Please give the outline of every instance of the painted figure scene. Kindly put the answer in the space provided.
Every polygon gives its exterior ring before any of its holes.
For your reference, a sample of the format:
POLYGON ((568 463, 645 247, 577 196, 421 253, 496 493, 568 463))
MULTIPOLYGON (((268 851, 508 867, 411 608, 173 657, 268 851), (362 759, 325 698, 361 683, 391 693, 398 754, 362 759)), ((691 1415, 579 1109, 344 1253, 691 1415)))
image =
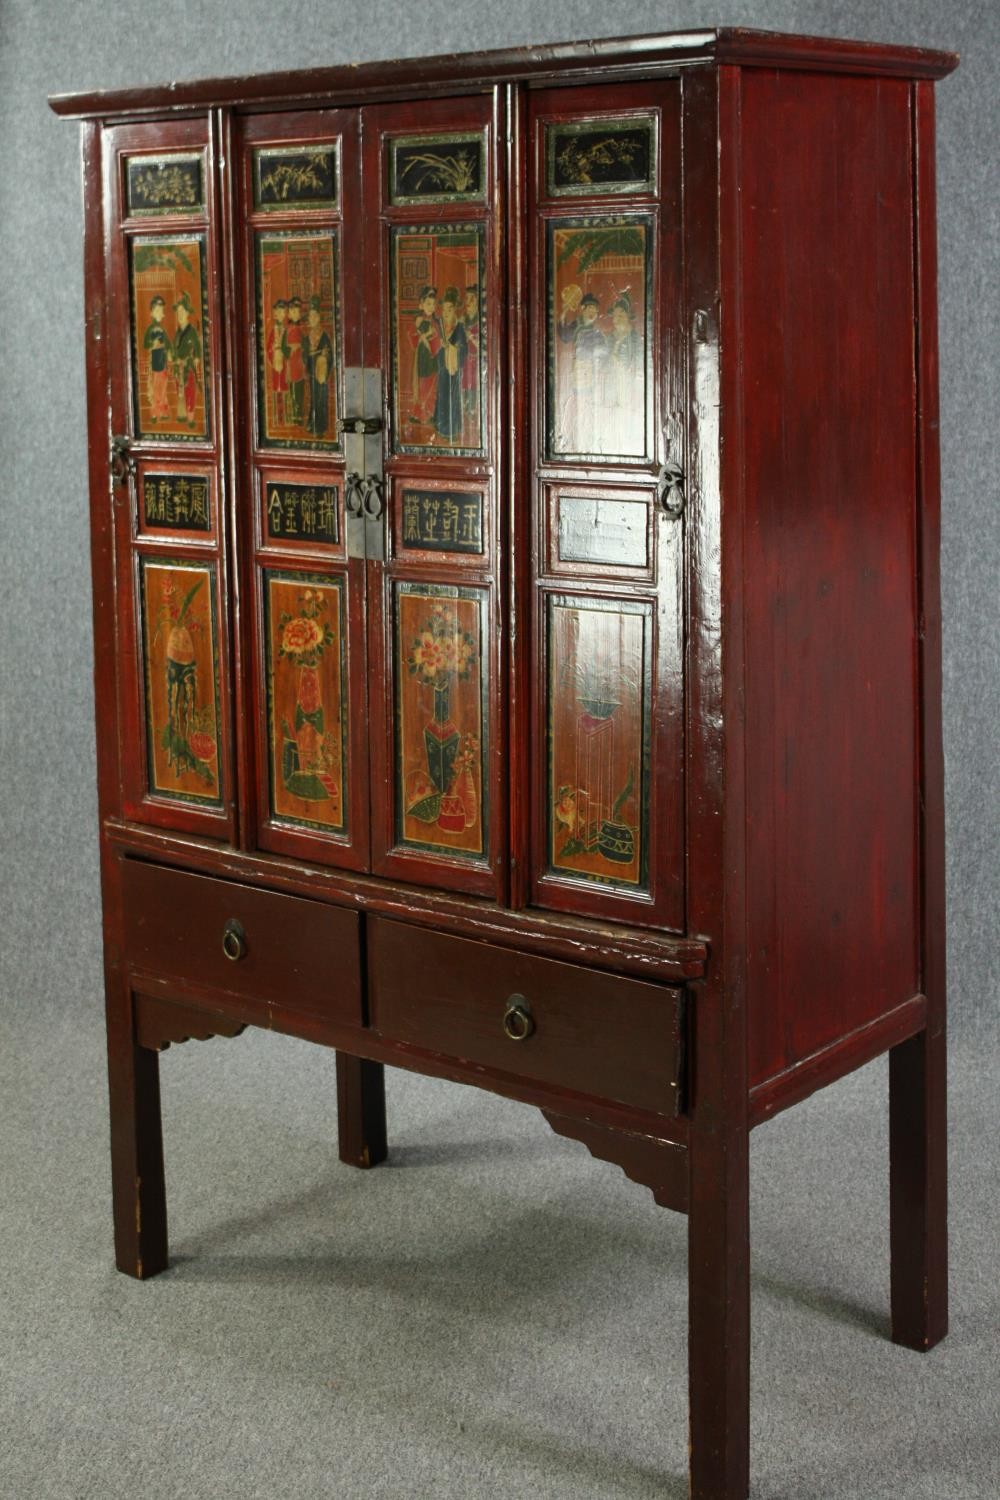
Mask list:
POLYGON ((394 231, 396 448, 403 449, 439 448, 475 452, 482 448, 481 385, 483 309, 481 290, 481 233, 476 227, 451 230, 394 231))
POLYGON ((132 247, 130 270, 134 327, 134 381, 133 402, 137 435, 151 437, 207 438, 205 320, 203 298, 202 244, 198 239, 185 240, 137 240, 132 247))
POLYGON ((647 449, 646 405, 647 383, 647 225, 633 221, 609 224, 603 221, 581 226, 555 226, 551 231, 549 346, 549 443, 552 454, 644 457, 647 449))
POLYGON ((398 768, 397 803, 402 811, 402 842, 477 855, 483 853, 482 784, 482 706, 480 606, 477 599, 433 596, 426 591, 405 592, 400 593, 398 618, 400 674, 398 716, 398 768))
POLYGON ((550 618, 550 678, 549 739, 551 772, 550 817, 551 864, 555 870, 604 883, 637 885, 643 882, 645 811, 644 735, 646 650, 643 614, 614 608, 587 608, 553 601, 550 618))
POLYGON ((163 565, 146 561, 142 572, 147 710, 147 735, 150 790, 192 801, 217 803, 221 800, 213 600, 213 576, 210 569, 163 565))
POLYGON ((332 231, 319 234, 264 235, 258 240, 258 338, 260 434, 261 445, 279 447, 331 448, 339 446, 338 421, 339 345, 336 305, 336 247, 332 231))
POLYGON ((270 625, 269 704, 271 754, 272 811, 276 817, 293 823, 341 831, 345 826, 344 783, 345 706, 343 691, 341 587, 328 579, 271 575, 268 579, 268 612, 270 625))

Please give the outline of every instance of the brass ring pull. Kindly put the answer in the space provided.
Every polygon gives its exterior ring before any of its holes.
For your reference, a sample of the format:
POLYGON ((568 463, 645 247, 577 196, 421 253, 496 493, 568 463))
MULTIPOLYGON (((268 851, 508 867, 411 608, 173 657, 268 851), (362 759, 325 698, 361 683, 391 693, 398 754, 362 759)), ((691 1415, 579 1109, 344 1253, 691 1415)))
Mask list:
POLYGON ((364 496, 364 482, 359 474, 353 470, 347 474, 345 484, 345 506, 348 516, 363 516, 364 496))
POLYGON ((247 949, 246 935, 242 925, 237 919, 231 919, 226 923, 223 933, 222 946, 225 957, 234 962, 240 960, 246 955, 247 949))
POLYGON ((683 471, 677 462, 669 461, 661 468, 658 489, 658 500, 664 511, 673 518, 680 516, 684 508, 684 476, 683 471))
POLYGON ((505 1035, 512 1041, 525 1041, 535 1030, 535 1022, 528 1003, 522 995, 514 994, 509 997, 502 1022, 505 1035))
POLYGON ((371 519, 377 519, 381 516, 383 507, 382 490, 382 482, 378 477, 368 476, 363 482, 362 507, 366 516, 371 519))

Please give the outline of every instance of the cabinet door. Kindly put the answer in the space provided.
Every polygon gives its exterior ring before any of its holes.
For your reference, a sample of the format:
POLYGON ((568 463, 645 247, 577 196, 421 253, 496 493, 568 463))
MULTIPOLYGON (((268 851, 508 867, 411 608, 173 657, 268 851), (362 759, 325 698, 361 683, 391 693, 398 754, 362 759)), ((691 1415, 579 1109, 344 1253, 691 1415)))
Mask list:
POLYGON ((498 596, 499 481, 498 422, 503 341, 500 197, 495 95, 376 107, 363 111, 365 274, 362 296, 365 362, 384 373, 385 558, 369 561, 369 712, 372 776, 372 867, 376 872, 422 883, 497 896, 505 857, 504 723, 500 688, 503 629, 498 596))
POLYGON ((112 468, 116 567, 124 812, 132 819, 225 838, 233 837, 234 809, 227 614, 228 568, 222 500, 225 484, 222 432, 222 363, 215 149, 207 118, 109 128, 104 135, 105 218, 110 236, 107 295, 111 309, 110 409, 119 458, 112 468))
POLYGON ((539 91, 532 96, 529 117, 530 331, 533 421, 525 476, 532 498, 534 703, 531 741, 532 901, 541 907, 683 929, 682 726, 682 532, 666 465, 678 460, 684 393, 680 314, 679 85, 667 83, 539 91))
POLYGON ((345 454, 339 423, 344 411, 345 368, 362 363, 361 228, 357 110, 318 110, 249 117, 239 128, 238 240, 243 271, 241 409, 243 443, 236 507, 252 604, 252 686, 258 841, 260 847, 351 868, 368 868, 369 840, 364 559, 348 556, 345 508, 345 454))

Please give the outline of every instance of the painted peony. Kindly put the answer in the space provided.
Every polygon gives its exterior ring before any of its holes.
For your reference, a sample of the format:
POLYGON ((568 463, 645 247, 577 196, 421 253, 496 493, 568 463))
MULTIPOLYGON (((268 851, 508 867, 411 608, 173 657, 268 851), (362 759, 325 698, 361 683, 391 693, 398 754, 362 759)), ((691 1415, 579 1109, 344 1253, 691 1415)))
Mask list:
POLYGON ((465 679, 470 676, 477 658, 477 646, 472 636, 460 628, 457 612, 453 606, 438 603, 432 606, 429 618, 418 636, 413 640, 407 661, 409 671, 425 683, 433 686, 436 693, 444 691, 454 679, 465 679))
POLYGON ((446 642, 435 636, 429 631, 425 631, 414 644, 410 668, 431 680, 439 671, 447 670, 448 664, 446 642))
POLYGON ((313 650, 323 642, 323 630, 315 619, 300 616, 292 619, 285 625, 282 638, 282 650, 290 654, 300 654, 313 650))

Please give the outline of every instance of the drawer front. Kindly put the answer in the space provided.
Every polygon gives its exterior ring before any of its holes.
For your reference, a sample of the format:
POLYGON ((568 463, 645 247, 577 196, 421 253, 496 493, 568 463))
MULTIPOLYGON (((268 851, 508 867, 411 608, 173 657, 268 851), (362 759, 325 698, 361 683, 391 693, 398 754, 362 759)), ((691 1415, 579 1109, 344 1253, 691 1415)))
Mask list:
POLYGON ((362 1017, 359 924, 357 913, 318 902, 174 869, 131 860, 127 861, 124 894, 126 958, 130 966, 155 975, 240 994, 290 1010, 360 1023, 362 1017))
POLYGON ((367 945, 370 1016, 373 1028, 386 1038, 532 1080, 668 1116, 677 1115, 682 1055, 682 991, 413 927, 385 918, 370 918, 367 945))

